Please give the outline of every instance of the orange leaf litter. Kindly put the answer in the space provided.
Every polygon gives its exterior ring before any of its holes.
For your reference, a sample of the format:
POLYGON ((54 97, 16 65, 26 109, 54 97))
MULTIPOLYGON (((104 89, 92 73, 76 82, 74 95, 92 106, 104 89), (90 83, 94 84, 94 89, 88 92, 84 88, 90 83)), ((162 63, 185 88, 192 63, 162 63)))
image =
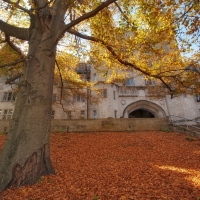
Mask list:
MULTIPOLYGON (((0 200, 83 200, 179 200, 200 200, 200 139, 193 141, 186 140, 187 135, 183 134, 178 134, 173 132, 167 133, 159 131, 152 131, 150 132, 120 132, 76 133, 59 133, 51 135, 51 158, 57 174, 43 177, 35 184, 31 186, 25 186, 18 188, 6 190, 0 194, 0 200)), ((2 147, 5 136, 0 135, 0 148, 2 147)))

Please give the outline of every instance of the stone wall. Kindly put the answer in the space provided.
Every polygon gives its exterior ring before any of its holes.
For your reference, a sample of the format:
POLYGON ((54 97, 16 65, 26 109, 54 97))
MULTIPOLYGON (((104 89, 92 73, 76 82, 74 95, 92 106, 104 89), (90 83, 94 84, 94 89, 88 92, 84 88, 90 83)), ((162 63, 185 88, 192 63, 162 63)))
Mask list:
POLYGON ((51 131, 54 132, 81 132, 102 131, 137 131, 156 130, 161 130, 167 127, 168 125, 168 119, 166 118, 151 118, 146 119, 142 118, 142 119, 137 118, 133 119, 99 119, 79 120, 52 120, 52 124, 51 131))
POLYGON ((6 133, 8 131, 9 121, 10 120, 0 120, 0 133, 6 133))
MULTIPOLYGON (((82 132, 103 131, 142 131, 155 130, 159 130, 166 129, 168 126, 168 119, 166 118, 134 118, 130 119, 95 119, 83 120, 79 119, 69 120, 64 120, 56 119, 52 120, 51 132, 82 132)), ((0 131, 1 133, 9 131, 8 130, 9 120, 0 120, 0 131)))

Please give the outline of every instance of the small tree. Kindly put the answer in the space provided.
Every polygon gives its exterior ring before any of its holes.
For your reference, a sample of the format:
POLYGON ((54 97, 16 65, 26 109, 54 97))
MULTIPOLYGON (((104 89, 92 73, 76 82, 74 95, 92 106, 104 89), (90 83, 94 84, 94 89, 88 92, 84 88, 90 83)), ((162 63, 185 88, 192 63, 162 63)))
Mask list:
MULTIPOLYGON (((56 52, 61 49, 59 45, 66 46, 69 53, 77 55, 81 58, 90 58, 97 67, 103 64, 113 71, 118 70, 134 69, 139 73, 157 79, 168 88, 170 94, 180 93, 184 91, 197 92, 200 84, 197 80, 198 72, 185 71, 185 67, 191 63, 195 68, 198 62, 199 52, 194 53, 194 59, 183 60, 181 53, 191 46, 185 38, 187 34, 191 36, 189 41, 195 41, 195 35, 199 30, 199 4, 195 1, 168 2, 154 1, 107 0, 73 0, 69 1, 63 0, 34 0, 30 1, 16 0, 0 0, 1 11, 0 28, 1 32, 0 37, 2 43, 6 43, 19 54, 20 59, 0 66, 2 68, 13 66, 23 61, 24 65, 22 71, 14 76, 21 77, 14 114, 10 124, 9 132, 0 157, 0 190, 34 183, 43 175, 55 173, 54 169, 51 163, 49 146, 52 96, 56 52), (188 32, 180 38, 184 44, 183 48, 177 46, 177 39, 180 35, 179 30, 184 24, 188 32), (28 42, 27 53, 22 53, 25 46, 20 45, 24 41, 28 42)), ((112 73, 113 77, 117 79, 116 73, 112 73)))

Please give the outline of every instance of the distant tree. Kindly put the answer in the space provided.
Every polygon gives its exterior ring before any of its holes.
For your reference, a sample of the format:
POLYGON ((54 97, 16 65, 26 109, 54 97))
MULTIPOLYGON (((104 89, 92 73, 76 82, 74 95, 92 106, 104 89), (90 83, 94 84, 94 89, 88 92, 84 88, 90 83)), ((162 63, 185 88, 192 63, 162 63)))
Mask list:
MULTIPOLYGON (((199 60, 199 45, 195 46, 196 50, 189 59, 183 58, 183 53, 187 53, 194 47, 190 44, 199 44, 199 2, 186 0, 180 1, 149 1, 139 0, 135 1, 125 0, 73 0, 69 1, 63 0, 0 0, 1 15, 0 20, 0 40, 2 47, 0 54, 6 56, 7 60, 0 60, 0 68, 7 72, 12 71, 12 79, 21 76, 15 109, 7 138, 0 156, 0 190, 34 183, 43 175, 55 173, 54 169, 51 163, 49 146, 52 97, 54 74, 54 69, 56 65, 56 51, 66 51, 72 55, 71 60, 78 56, 80 60, 91 60, 91 64, 102 67, 102 65, 112 72, 108 78, 109 81, 125 78, 117 72, 133 69, 139 73, 157 80, 166 87, 171 95, 184 92, 193 93, 199 92, 199 73, 198 68, 199 60), (18 59, 14 57, 14 62, 10 62, 6 52, 10 51, 7 45, 18 53, 18 59), (192 65, 196 70, 185 70, 188 65, 192 65), (22 70, 12 69, 16 67, 22 70), (23 67, 19 64, 23 62, 23 67)), ((68 79, 71 72, 61 69, 62 75, 68 79)))

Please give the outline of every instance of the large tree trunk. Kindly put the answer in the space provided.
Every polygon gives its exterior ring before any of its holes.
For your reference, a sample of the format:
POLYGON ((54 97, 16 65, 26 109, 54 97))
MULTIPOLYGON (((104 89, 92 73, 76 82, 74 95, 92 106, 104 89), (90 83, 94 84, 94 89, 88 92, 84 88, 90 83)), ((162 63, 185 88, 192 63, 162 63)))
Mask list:
MULTIPOLYGON (((40 0, 36 1, 32 1, 31 5, 33 6, 31 10, 23 9, 30 15, 30 28, 17 28, 0 20, 0 30, 11 36, 24 40, 29 41, 29 50, 23 73, 23 77, 20 83, 14 114, 10 126, 9 132, 0 156, 0 191, 11 186, 17 187, 22 185, 35 183, 42 175, 55 173, 50 160, 50 153, 49 149, 51 113, 52 100, 53 82, 56 46, 58 41, 62 38, 64 33, 68 31, 73 27, 81 22, 94 16, 101 10, 117 0, 106 0, 94 9, 73 20, 66 25, 65 20, 67 10, 73 10, 71 6, 75 6, 74 1, 70 1, 58 0, 54 1, 40 0)), ((79 1, 79 4, 83 4, 83 1, 79 1)))
POLYGON ((54 77, 55 49, 56 44, 50 38, 42 41, 42 34, 40 33, 35 35, 32 39, 38 39, 38 42, 32 45, 30 41, 29 51, 29 55, 25 63, 22 80, 21 80, 13 117, 10 123, 10 127, 0 158, 0 191, 10 187, 17 187, 28 184, 33 184, 43 175, 54 173, 50 158, 50 146, 49 148, 50 136, 51 109, 52 103, 53 77, 54 77))

